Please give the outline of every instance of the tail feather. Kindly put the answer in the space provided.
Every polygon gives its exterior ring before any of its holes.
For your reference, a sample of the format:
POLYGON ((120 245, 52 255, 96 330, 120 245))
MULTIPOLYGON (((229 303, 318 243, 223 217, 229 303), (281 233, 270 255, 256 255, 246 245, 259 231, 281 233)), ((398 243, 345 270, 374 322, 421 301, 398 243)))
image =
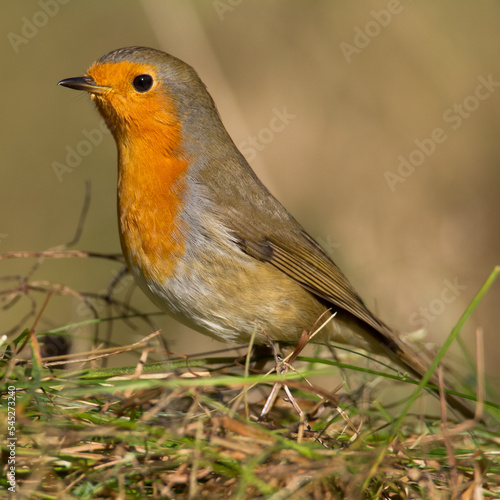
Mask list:
MULTIPOLYGON (((391 341, 385 345, 385 347, 390 358, 399 365, 407 370, 420 381, 423 378, 429 367, 414 350, 403 342, 396 333, 387 327, 387 331, 383 333, 391 341)), ((461 398, 445 391, 445 397, 449 406, 458 412, 467 419, 474 419, 475 413, 471 406, 461 398)), ((428 382, 437 388, 432 390, 439 395, 439 388, 440 384, 437 374, 433 373, 428 382)), ((445 381, 443 388, 453 390, 451 386, 445 381)))

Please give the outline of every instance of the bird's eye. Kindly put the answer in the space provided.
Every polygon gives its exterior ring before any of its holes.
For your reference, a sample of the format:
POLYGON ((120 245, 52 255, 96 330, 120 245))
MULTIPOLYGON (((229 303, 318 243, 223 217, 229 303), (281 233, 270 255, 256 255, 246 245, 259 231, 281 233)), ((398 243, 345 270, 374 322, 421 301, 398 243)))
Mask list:
POLYGON ((150 90, 153 84, 153 79, 150 75, 146 74, 141 74, 143 75, 139 75, 134 78, 132 84, 135 90, 141 93, 148 92, 146 91, 150 90))

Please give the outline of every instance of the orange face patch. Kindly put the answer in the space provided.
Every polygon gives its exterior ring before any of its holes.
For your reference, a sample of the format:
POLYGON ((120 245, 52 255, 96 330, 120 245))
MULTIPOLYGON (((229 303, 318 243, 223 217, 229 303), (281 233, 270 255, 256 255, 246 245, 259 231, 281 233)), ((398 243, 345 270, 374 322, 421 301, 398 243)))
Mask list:
MULTIPOLYGON (((153 65, 125 62, 117 63, 94 63, 89 69, 87 73, 97 84, 111 89, 101 94, 96 94, 92 96, 99 110, 105 118, 109 127, 117 140, 127 139, 126 134, 131 133, 138 137, 145 133, 157 135, 159 131, 163 132, 161 125, 171 127, 174 132, 178 121, 175 104, 158 78, 158 72, 153 65), (133 85, 134 78, 143 74, 150 75, 153 79, 153 86, 146 92, 138 92, 133 85)), ((171 133, 168 139, 172 142, 171 147, 175 148, 178 144, 180 138, 171 133)))

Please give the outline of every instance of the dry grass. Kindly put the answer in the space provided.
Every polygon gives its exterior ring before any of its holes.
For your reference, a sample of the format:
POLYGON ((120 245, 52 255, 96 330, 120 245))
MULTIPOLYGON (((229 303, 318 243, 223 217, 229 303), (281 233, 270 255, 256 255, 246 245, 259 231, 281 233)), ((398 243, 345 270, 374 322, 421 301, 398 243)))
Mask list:
MULTIPOLYGON (((48 258, 89 257, 87 253, 58 250, 36 254, 10 254, 2 258, 35 258, 36 263, 24 277, 5 277, 8 284, 1 295, 5 308, 22 299, 31 304, 28 314, 15 326, 9 341, 4 340, 0 365, 3 403, 15 392, 15 421, 1 418, 2 437, 15 431, 16 498, 273 498, 395 498, 500 498, 499 406, 486 401, 478 406, 489 425, 479 424, 477 420, 455 424, 442 405, 440 418, 409 413, 407 398, 392 407, 360 403, 359 393, 328 392, 306 382, 313 373, 335 374, 339 365, 348 372, 352 367, 317 356, 305 358, 295 351, 297 369, 284 374, 264 374, 237 353, 223 351, 188 357, 172 355, 159 342, 159 331, 132 345, 117 347, 97 346, 89 352, 44 357, 46 339, 63 338, 75 324, 40 332, 37 326, 54 294, 71 295, 91 307, 96 297, 45 281, 32 281, 33 272, 48 258), (300 415, 287 400, 278 399, 264 423, 257 420, 272 386, 283 387, 284 382, 304 415, 300 415), (102 362, 112 360, 120 366, 120 356, 133 350, 139 357, 137 365, 108 368, 102 362), (32 327, 21 332, 21 322, 30 318, 32 327), (37 292, 45 296, 43 303, 32 296, 37 292)), ((135 317, 139 314, 124 303, 114 300, 111 293, 105 298, 118 312, 110 318, 96 318, 91 321, 101 325, 135 317)), ((5 465, 1 480, 2 487, 8 488, 6 469, 10 451, 8 438, 2 440, 2 451, 5 465)), ((496 276, 495 272, 471 306, 472 310, 496 276)), ((376 400, 366 387, 362 401, 376 400)), ((416 386, 408 385, 410 395, 416 386)))

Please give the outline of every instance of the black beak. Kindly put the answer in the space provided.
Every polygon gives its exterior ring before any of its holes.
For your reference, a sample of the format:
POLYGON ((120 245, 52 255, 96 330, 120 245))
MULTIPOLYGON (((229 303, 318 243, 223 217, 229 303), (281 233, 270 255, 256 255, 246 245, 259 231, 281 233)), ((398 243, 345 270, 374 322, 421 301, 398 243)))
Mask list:
POLYGON ((86 91, 93 94, 102 94, 111 89, 108 87, 98 85, 92 78, 87 76, 80 77, 68 78, 60 81, 58 84, 59 85, 73 89, 86 91))

